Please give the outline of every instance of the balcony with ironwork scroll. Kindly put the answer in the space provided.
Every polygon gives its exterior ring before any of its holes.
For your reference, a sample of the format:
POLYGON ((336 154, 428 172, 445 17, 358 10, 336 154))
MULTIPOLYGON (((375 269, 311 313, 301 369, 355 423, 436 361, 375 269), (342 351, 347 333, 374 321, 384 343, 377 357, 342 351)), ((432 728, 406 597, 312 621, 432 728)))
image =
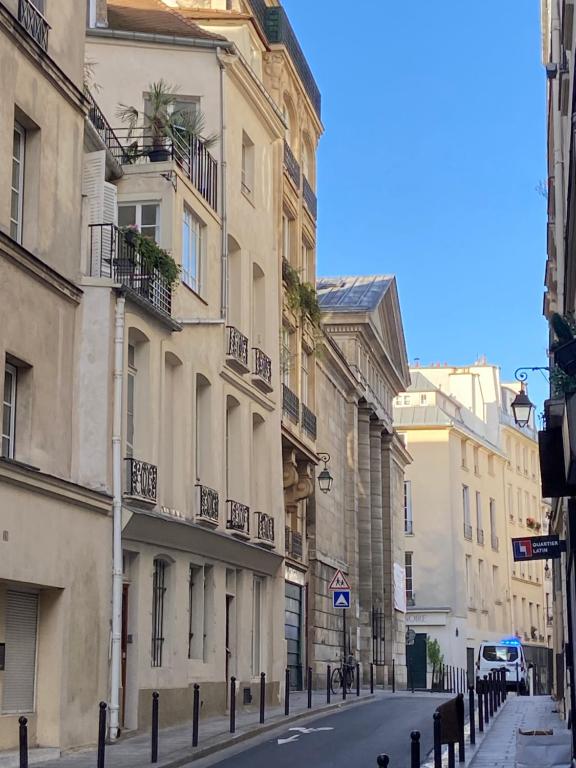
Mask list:
POLYGON ((44 51, 48 51, 48 34, 51 27, 45 17, 31 0, 18 0, 18 20, 21 25, 26 31, 44 51))
POLYGON ((303 197, 305 205, 313 219, 316 220, 317 216, 317 200, 316 195, 306 177, 307 176, 303 176, 303 197))
POLYGON ((218 195, 218 164, 204 144, 199 138, 184 132, 167 136, 156 137, 149 129, 143 128, 131 129, 125 127, 114 129, 120 143, 118 162, 125 165, 172 162, 176 164, 183 175, 189 179, 200 194, 213 209, 217 211, 218 195))
POLYGON ((249 372, 248 355, 248 338, 233 326, 226 326, 226 360, 227 364, 239 373, 243 374, 249 372))
POLYGON ((132 457, 125 458, 126 480, 124 497, 140 502, 144 502, 155 505, 157 501, 157 468, 156 466, 132 457))
POLYGON ((128 290, 129 296, 144 308, 148 308, 169 321, 179 330, 179 325, 171 320, 172 292, 170 284, 158 269, 147 264, 138 252, 135 245, 129 241, 129 235, 113 224, 97 224, 89 226, 90 232, 89 256, 91 277, 107 277, 122 285, 128 290))
POLYGON ((290 178, 291 178, 297 189, 300 189, 300 167, 290 147, 286 141, 284 141, 284 166, 290 178))
POLYGON ((199 484, 196 485, 197 493, 197 501, 196 522, 208 524, 213 527, 217 526, 219 522, 219 495, 217 491, 209 487, 199 484))
POLYGON ((227 502, 227 515, 226 528, 235 536, 239 538, 248 539, 250 535, 250 523, 249 516, 250 512, 249 507, 239 502, 229 499, 227 502))
POLYGON ((315 440, 317 435, 317 420, 316 416, 306 405, 302 404, 301 406, 302 420, 302 427, 309 437, 315 440))
POLYGON ((287 386, 283 384, 283 412, 288 416, 296 423, 298 423, 300 419, 300 403, 298 397, 287 386))
POLYGON ((253 348, 253 361, 252 380, 253 384, 263 391, 267 393, 271 392, 273 388, 272 383, 272 361, 263 351, 258 348, 253 348))
POLYGON ((88 116, 90 123, 107 149, 112 162, 118 170, 116 175, 121 175, 120 158, 122 157, 123 149, 118 137, 100 108, 89 90, 85 89, 84 94, 89 103, 88 116))
POLYGON ((256 513, 257 519, 257 536, 258 544, 267 548, 275 548, 275 538, 274 519, 270 514, 258 512, 256 513))
POLYGON ((298 531, 294 530, 289 527, 286 527, 285 532, 285 551, 287 555, 293 559, 301 560, 303 555, 302 534, 298 531))

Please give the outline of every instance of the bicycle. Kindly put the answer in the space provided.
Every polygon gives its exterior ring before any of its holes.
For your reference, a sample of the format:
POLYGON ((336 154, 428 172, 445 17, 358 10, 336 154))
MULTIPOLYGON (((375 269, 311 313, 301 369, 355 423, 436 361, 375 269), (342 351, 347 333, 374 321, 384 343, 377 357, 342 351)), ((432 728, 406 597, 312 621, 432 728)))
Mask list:
POLYGON ((355 677, 355 664, 353 655, 349 655, 346 660, 341 658, 339 667, 337 667, 332 671, 330 683, 332 693, 335 695, 342 690, 344 679, 346 682, 346 690, 351 691, 354 685, 355 677))

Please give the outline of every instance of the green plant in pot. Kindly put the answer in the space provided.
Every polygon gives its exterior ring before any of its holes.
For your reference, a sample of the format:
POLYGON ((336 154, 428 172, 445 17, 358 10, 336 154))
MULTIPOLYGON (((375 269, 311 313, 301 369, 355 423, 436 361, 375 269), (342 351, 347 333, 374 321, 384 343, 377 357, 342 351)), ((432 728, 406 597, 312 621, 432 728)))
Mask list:
POLYGON ((550 320, 550 324, 556 336, 557 340, 550 348, 554 353, 554 364, 565 374, 570 377, 576 377, 576 343, 574 318, 570 316, 562 317, 559 313, 554 313, 550 320))
POLYGON ((151 238, 141 234, 137 227, 132 226, 121 229, 125 241, 130 247, 130 251, 134 254, 129 258, 139 257, 141 264, 150 271, 157 270, 171 288, 175 287, 179 281, 180 275, 180 268, 173 258, 166 250, 162 248, 151 238))
MULTIPOLYGON (((205 122, 204 115, 198 109, 194 110, 178 105, 178 88, 161 79, 149 85, 146 109, 142 112, 133 106, 118 104, 117 117, 129 127, 126 137, 129 142, 140 124, 143 132, 143 144, 149 142, 149 146, 143 147, 138 154, 147 155, 152 162, 159 162, 169 160, 174 146, 187 147, 191 138, 196 138, 207 148, 217 139, 216 135, 204 136, 205 122)), ((129 146, 132 150, 130 158, 134 160, 133 143, 129 146)))

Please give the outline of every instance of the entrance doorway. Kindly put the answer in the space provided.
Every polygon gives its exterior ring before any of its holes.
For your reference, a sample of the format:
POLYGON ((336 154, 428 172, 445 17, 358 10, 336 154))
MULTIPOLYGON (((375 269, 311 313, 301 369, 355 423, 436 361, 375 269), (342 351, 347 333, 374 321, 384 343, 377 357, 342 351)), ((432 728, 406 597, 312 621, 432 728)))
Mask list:
POLYGON ((408 685, 418 689, 427 689, 427 633, 416 633, 414 641, 414 645, 406 645, 407 675, 408 673, 408 685))
POLYGON ((287 666, 290 676, 290 687, 295 690, 302 690, 303 684, 302 666, 303 662, 302 655, 302 618, 303 612, 302 587, 294 583, 286 582, 285 587, 285 636, 287 644, 287 666))

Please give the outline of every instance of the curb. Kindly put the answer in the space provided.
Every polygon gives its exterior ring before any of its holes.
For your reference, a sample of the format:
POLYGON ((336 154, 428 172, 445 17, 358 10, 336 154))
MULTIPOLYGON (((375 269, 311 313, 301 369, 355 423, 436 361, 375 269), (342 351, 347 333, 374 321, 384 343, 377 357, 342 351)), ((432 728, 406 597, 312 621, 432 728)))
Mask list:
POLYGON ((368 693, 361 698, 355 697, 344 703, 342 701, 312 710, 307 710, 290 715, 278 720, 272 720, 262 725, 258 724, 253 728, 245 732, 236 734, 204 747, 199 746, 192 751, 188 749, 186 752, 165 760, 159 759, 158 768, 179 768, 188 764, 193 761, 198 760, 276 729, 281 728, 286 724, 297 722, 304 719, 319 717, 332 712, 372 702, 377 698, 374 694, 368 693))

